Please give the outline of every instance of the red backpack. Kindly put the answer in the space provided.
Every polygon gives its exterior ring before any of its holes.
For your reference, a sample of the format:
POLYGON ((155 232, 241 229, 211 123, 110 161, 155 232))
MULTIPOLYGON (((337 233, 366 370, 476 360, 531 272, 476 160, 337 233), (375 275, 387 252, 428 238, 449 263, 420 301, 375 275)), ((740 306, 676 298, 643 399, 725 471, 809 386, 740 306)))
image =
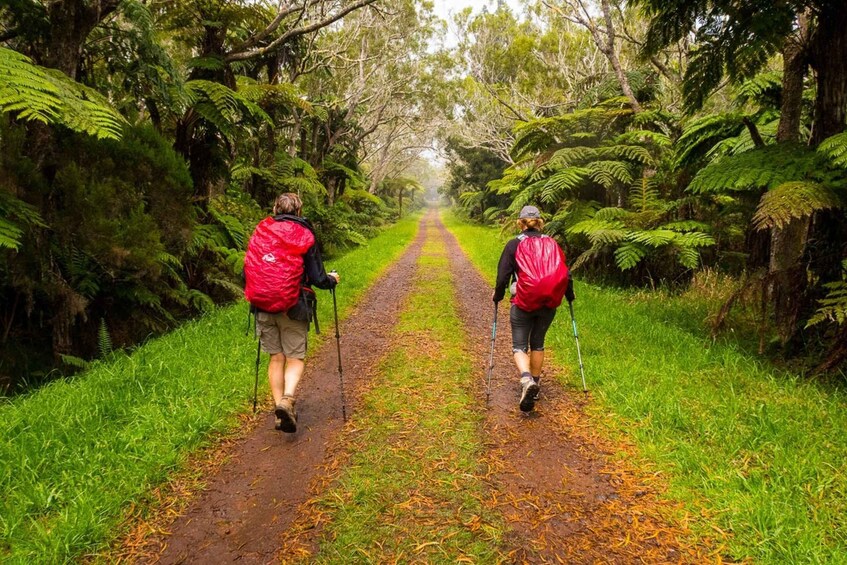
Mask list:
POLYGON ((561 303, 568 286, 568 270, 564 253, 556 241, 548 236, 532 237, 521 234, 515 256, 519 271, 516 287, 516 293, 512 300, 513 304, 526 311, 535 311, 542 307, 557 308, 561 303))
POLYGON ((253 306, 262 311, 275 313, 286 311, 296 305, 304 277, 304 255, 315 242, 315 236, 309 228, 294 219, 282 219, 266 218, 258 225, 249 242, 245 258, 245 297, 253 306))

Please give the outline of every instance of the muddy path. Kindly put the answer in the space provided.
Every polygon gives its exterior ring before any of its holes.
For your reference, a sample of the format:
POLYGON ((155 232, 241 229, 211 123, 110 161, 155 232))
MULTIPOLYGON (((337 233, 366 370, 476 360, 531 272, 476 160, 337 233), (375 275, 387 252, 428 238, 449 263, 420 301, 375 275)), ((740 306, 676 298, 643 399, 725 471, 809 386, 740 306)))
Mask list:
MULTIPOLYGON (((491 505, 497 507, 513 528, 508 549, 509 561, 520 563, 700 563, 710 560, 702 548, 684 546, 684 530, 667 524, 663 517, 668 504, 660 500, 657 492, 624 461, 614 462, 610 454, 628 449, 591 433, 591 424, 584 410, 588 401, 577 387, 566 389, 553 375, 564 370, 553 367, 548 356, 541 382, 541 396, 533 412, 525 415, 518 410, 519 378, 512 359, 508 300, 502 301, 499 308, 490 402, 486 409, 486 430, 489 449, 488 466, 492 489, 491 505)), ((468 352, 476 360, 479 379, 475 385, 484 404, 493 315, 492 289, 461 250, 455 238, 439 221, 437 227, 448 249, 459 311, 469 337, 468 352)), ((566 307, 559 310, 554 324, 570 323, 566 307)), ((570 374, 570 381, 576 383, 576 374, 570 374)))
MULTIPOLYGON (((327 338, 307 361, 306 370, 298 388, 298 431, 291 435, 274 430, 269 396, 266 405, 267 412, 253 431, 226 451, 227 462, 217 468, 204 489, 189 505, 187 510, 134 552, 133 561, 161 563, 274 563, 281 536, 295 518, 297 509, 308 497, 308 486, 322 466, 328 445, 343 426, 337 369, 336 345, 331 321, 324 321, 323 328, 327 338)), ((423 226, 416 239, 400 258, 374 284, 340 328, 349 417, 359 380, 383 357, 388 335, 396 323, 399 311, 411 288, 409 273, 416 263, 426 234, 423 226)), ((321 292, 318 299, 331 300, 329 294, 321 292)), ((343 280, 338 292, 339 299, 343 301, 343 280)))

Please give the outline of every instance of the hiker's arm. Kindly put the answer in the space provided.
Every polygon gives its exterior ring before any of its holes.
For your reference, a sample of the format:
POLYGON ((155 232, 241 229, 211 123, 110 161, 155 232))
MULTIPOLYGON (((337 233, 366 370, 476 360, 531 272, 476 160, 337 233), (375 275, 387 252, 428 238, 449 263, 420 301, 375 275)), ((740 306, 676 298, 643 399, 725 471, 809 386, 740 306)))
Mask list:
POLYGON ((506 289, 510 283, 511 279, 517 268, 515 257, 518 241, 515 239, 507 243, 501 255, 498 268, 495 290, 493 296, 493 302, 499 302, 504 298, 506 289))
POLYGON ((304 257, 304 266, 309 283, 319 288, 328 290, 334 288, 337 283, 336 279, 326 273, 321 256, 316 243, 308 251, 304 257))

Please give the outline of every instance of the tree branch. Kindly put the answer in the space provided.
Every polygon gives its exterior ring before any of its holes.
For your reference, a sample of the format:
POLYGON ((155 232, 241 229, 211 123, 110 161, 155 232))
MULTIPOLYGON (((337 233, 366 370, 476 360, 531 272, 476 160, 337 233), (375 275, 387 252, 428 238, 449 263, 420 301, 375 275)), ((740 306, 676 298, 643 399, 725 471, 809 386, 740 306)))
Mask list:
POLYGON ((314 32, 339 20, 348 14, 354 11, 372 4, 378 0, 357 0, 357 1, 342 9, 338 12, 327 17, 312 24, 292 29, 286 32, 266 46, 252 50, 232 52, 225 57, 225 61, 229 63, 237 61, 247 60, 262 56, 279 47, 291 39, 314 32))

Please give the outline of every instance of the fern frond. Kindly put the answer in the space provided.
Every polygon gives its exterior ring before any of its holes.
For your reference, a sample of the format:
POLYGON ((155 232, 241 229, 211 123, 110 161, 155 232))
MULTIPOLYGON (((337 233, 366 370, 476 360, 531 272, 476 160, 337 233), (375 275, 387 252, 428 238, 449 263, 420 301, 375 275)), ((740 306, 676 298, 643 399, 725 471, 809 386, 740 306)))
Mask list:
POLYGON ((566 195, 571 193, 577 189, 583 181, 588 171, 586 169, 578 167, 570 167, 559 171, 547 178, 537 183, 540 190, 541 198, 542 202, 549 203, 554 203, 559 201, 566 195))
POLYGON ((821 142, 816 150, 825 156, 834 166, 838 167, 847 168, 847 131, 830 137, 821 142))
POLYGON ((638 130, 631 130, 623 133, 614 138, 614 144, 627 144, 631 145, 635 144, 650 145, 660 148, 665 148, 671 146, 673 142, 669 136, 665 133, 656 132, 649 130, 640 129, 638 130))
POLYGON ((693 248, 708 247, 715 244, 715 240, 711 235, 701 232, 691 231, 693 232, 678 233, 672 242, 680 248, 693 248))
POLYGON ((12 50, 0 47, 0 113, 10 113, 18 119, 26 121, 38 121, 48 124, 61 124, 73 130, 101 138, 118 139, 126 122, 122 116, 96 91, 77 82, 57 70, 40 67, 32 63, 30 59, 12 50))
POLYGON ((632 174, 628 165, 624 162, 611 160, 597 160, 590 163, 586 167, 592 180, 597 183, 608 189, 612 189, 619 183, 627 186, 633 182, 632 174))
POLYGON ((110 334, 104 318, 101 318, 101 322, 98 331, 98 349, 100 357, 105 358, 114 351, 110 334))
POLYGON ((659 202, 659 192, 655 180, 644 175, 634 182, 631 187, 629 195, 629 205, 640 212, 644 212, 656 208, 659 202))
POLYGON ((744 130, 741 113, 725 113, 723 114, 711 114, 691 122, 685 127, 682 134, 676 142, 676 152, 675 165, 684 166, 692 164, 702 158, 718 143, 727 139, 736 137, 744 130))
POLYGON ((614 256, 618 268, 624 271, 628 270, 636 266, 647 254, 647 250, 643 245, 636 243, 626 243, 615 250, 614 256))
POLYGON ((690 269, 696 269, 700 264, 700 253, 696 248, 688 247, 684 247, 678 249, 677 258, 678 262, 684 267, 690 269))
POLYGON ((808 321, 806 327, 816 325, 828 321, 840 325, 847 323, 847 281, 837 281, 823 285, 828 291, 826 296, 819 301, 819 308, 813 316, 808 321))
POLYGON ((788 224, 791 220, 808 216, 819 210, 842 207, 844 202, 837 193, 825 185, 813 182, 801 181, 795 181, 782 184, 772 189, 763 195, 753 217, 753 222, 756 229, 781 228, 788 224))
POLYGON ((777 144, 739 154, 720 158, 698 172, 689 185, 688 190, 695 193, 717 193, 729 191, 744 191, 775 187, 787 182, 811 178, 823 168, 822 157, 802 146, 790 144, 777 144))
POLYGON ((673 241, 678 238, 680 234, 670 230, 657 229, 653 230, 632 231, 628 238, 631 241, 656 248, 663 246, 673 241))
POLYGON ((664 224, 659 228, 680 232, 687 232, 696 231, 707 232, 711 230, 711 226, 706 223, 693 220, 681 220, 664 224))

